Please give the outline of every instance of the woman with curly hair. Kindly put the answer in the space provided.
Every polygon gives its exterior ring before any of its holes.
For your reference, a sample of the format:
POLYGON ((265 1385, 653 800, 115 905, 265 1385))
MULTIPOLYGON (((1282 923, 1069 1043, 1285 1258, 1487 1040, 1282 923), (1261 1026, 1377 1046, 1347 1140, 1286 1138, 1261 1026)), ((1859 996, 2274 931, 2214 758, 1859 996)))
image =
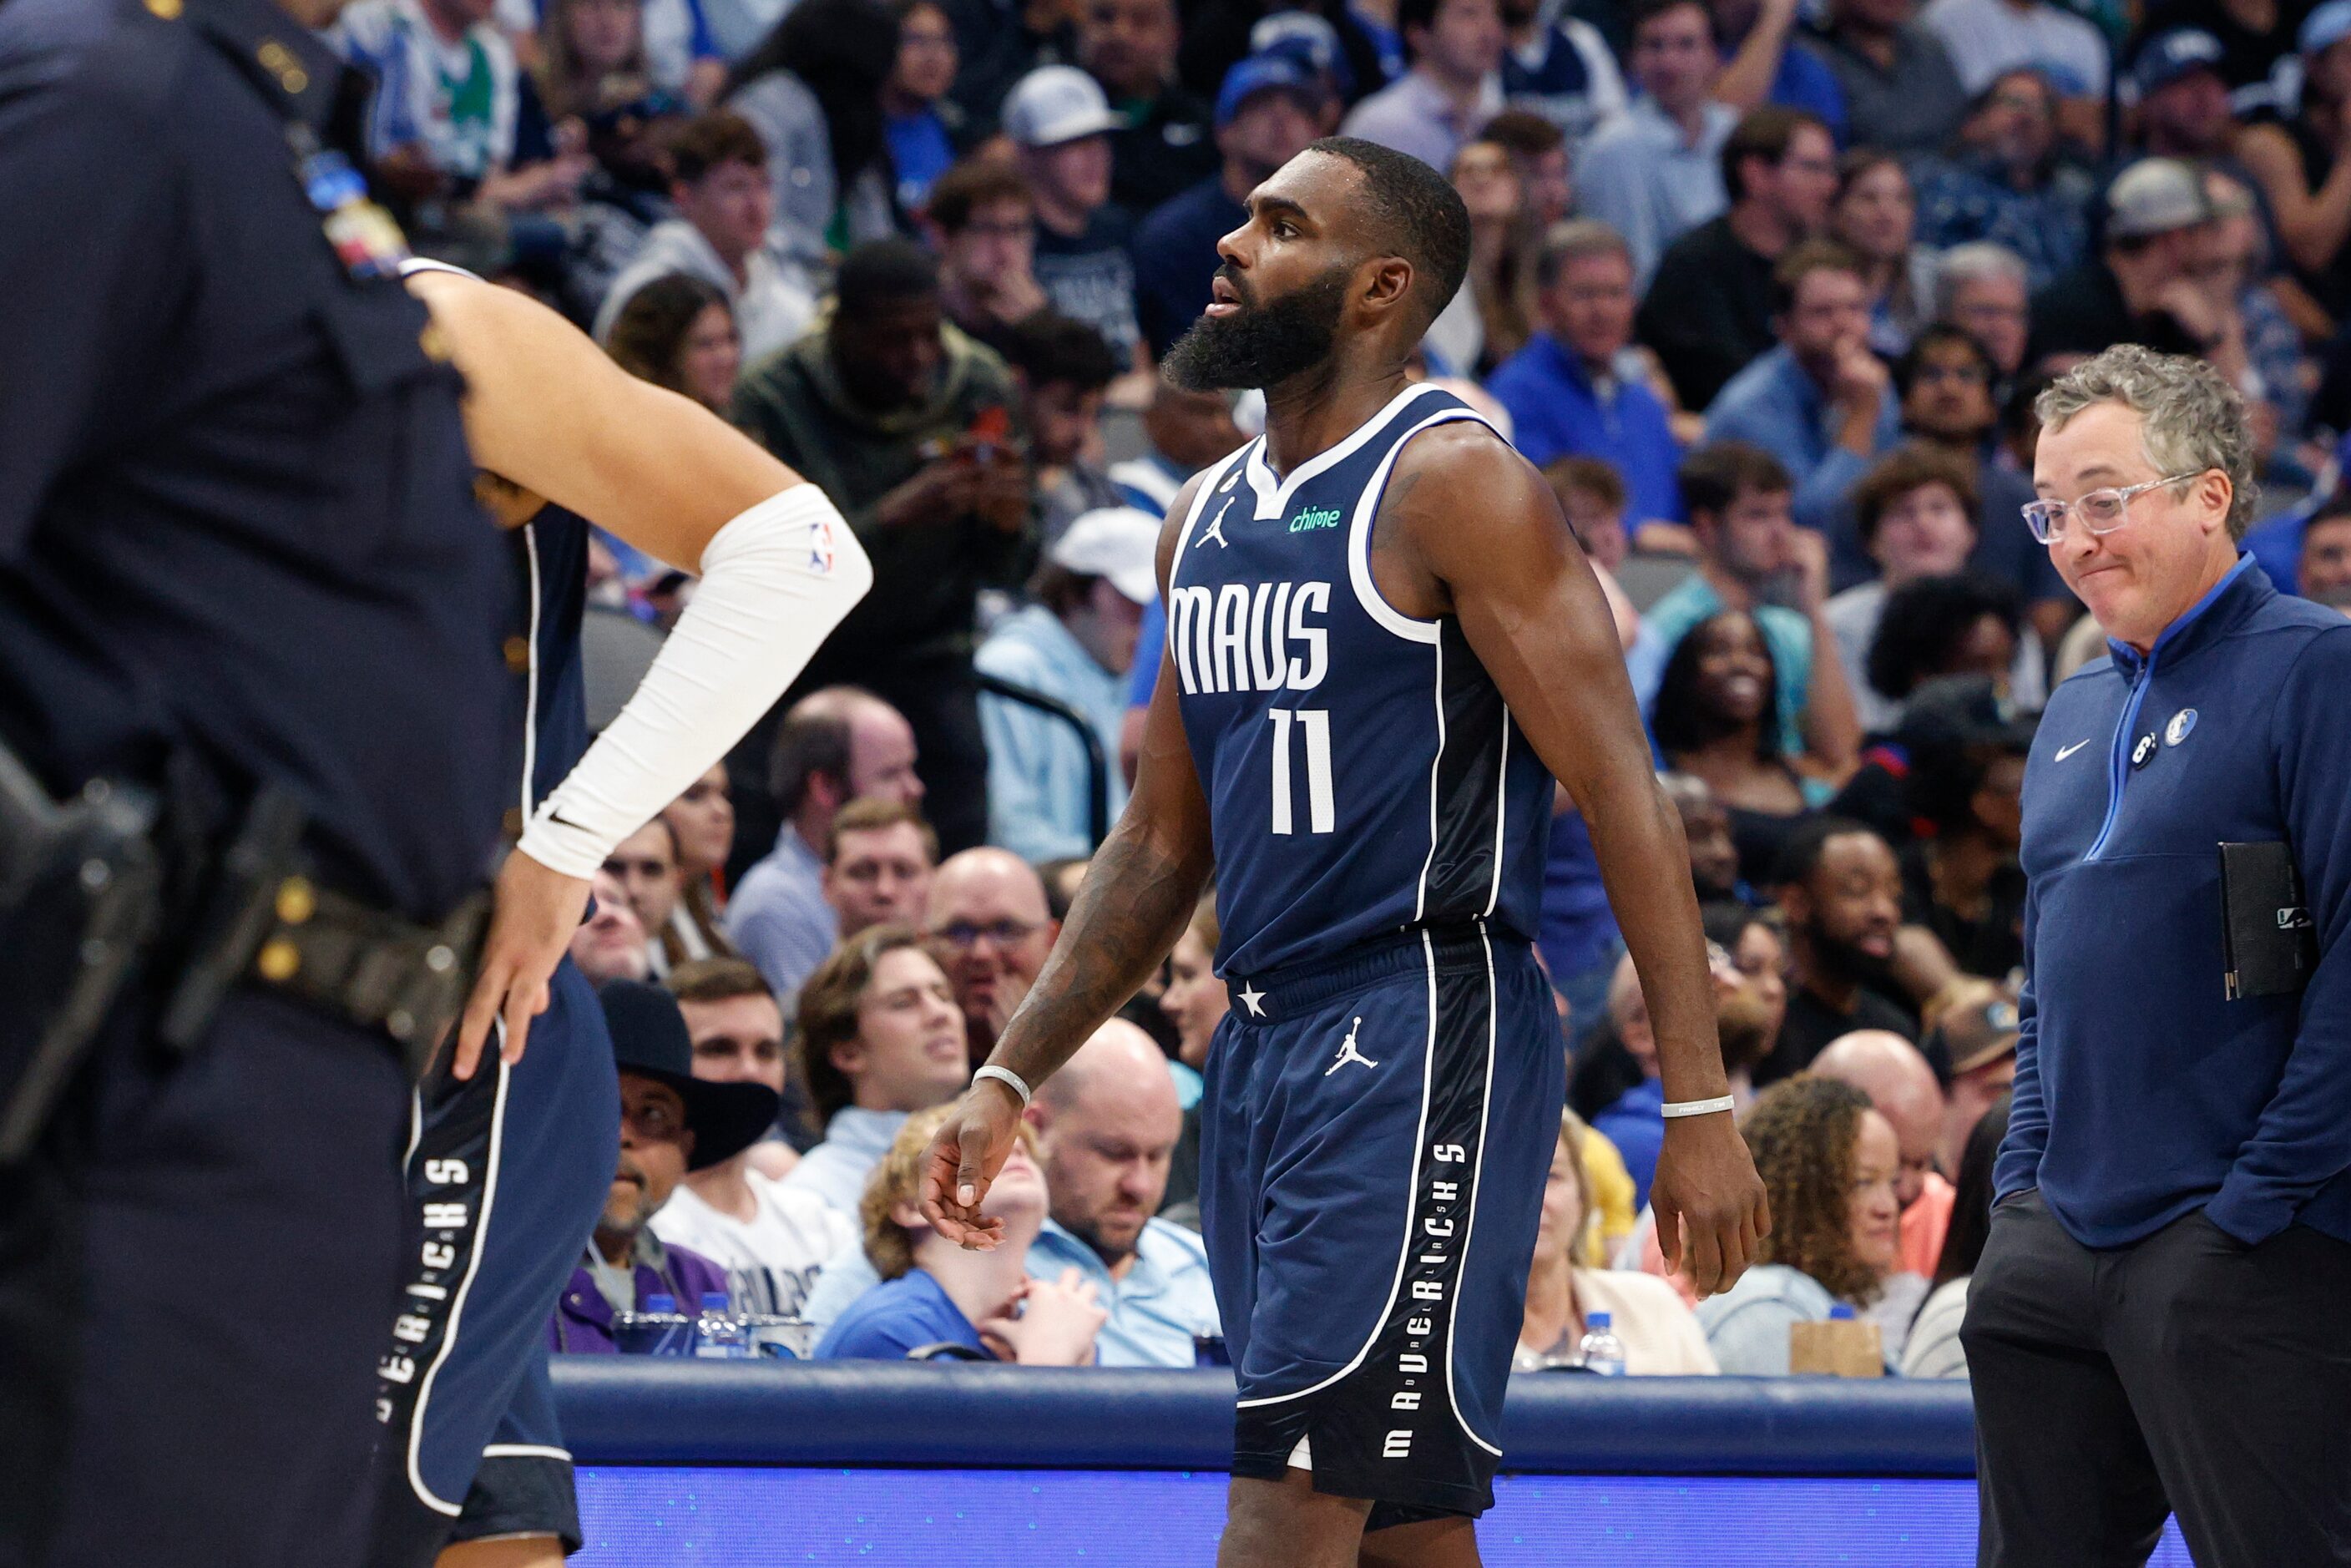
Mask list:
POLYGON ((1766 1186, 1773 1226, 1751 1268, 1730 1291, 1700 1303, 1698 1316, 1724 1374, 1780 1376, 1789 1373, 1791 1329, 1794 1323, 1826 1321, 1841 1302, 1881 1325, 1889 1363, 1899 1358, 1901 1334, 1922 1293, 1914 1276, 1909 1289, 1888 1292, 1897 1255, 1899 1152, 1894 1130, 1861 1092, 1841 1082, 1804 1075, 1774 1085, 1755 1103, 1741 1129, 1766 1186))

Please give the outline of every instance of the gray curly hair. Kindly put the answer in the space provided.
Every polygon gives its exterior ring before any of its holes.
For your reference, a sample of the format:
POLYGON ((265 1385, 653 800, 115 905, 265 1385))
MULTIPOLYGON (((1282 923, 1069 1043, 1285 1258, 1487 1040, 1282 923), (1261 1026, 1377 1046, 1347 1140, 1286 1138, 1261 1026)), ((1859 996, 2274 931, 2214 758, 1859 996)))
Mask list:
POLYGON ((2117 402, 2142 415, 2145 454, 2160 474, 2199 474, 2216 468, 2226 474, 2233 488, 2227 525, 2233 538, 2242 540, 2257 506, 2258 491, 2243 399, 2212 366, 2198 359, 2158 353, 2139 344, 2115 344, 2065 373, 2038 395, 2034 409, 2044 429, 2058 429, 2094 403, 2117 402))

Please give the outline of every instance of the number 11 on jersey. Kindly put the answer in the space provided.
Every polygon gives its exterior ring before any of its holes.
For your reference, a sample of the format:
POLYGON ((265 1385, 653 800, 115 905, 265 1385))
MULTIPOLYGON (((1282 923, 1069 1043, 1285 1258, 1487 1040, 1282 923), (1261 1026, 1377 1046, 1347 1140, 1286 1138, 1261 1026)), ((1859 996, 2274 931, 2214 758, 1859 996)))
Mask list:
POLYGON ((1334 831, 1335 819, 1332 788, 1328 711, 1270 709, 1267 716, 1274 727, 1270 787, 1271 790, 1270 831, 1276 835, 1290 835, 1294 831, 1291 736, 1293 726, 1301 733, 1305 750, 1309 832, 1320 834, 1334 831))

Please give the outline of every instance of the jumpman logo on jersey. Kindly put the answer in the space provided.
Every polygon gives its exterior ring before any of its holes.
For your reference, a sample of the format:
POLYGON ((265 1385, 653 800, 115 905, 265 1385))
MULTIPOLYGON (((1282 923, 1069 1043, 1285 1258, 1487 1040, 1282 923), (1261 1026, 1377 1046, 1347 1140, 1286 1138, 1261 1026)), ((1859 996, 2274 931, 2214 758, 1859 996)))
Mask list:
POLYGON ((1212 539, 1221 548, 1228 548, 1228 542, 1222 533, 1222 519, 1233 502, 1234 497, 1228 497, 1214 517, 1210 526, 1202 535, 1203 544, 1212 539))
POLYGON ((1362 1020, 1358 1016, 1353 1020, 1337 1058, 1325 1071, 1324 1076, 1329 1076, 1351 1062, 1363 1065, 1369 1069, 1377 1067, 1378 1062, 1361 1054, 1357 1048, 1357 1034, 1362 1020))

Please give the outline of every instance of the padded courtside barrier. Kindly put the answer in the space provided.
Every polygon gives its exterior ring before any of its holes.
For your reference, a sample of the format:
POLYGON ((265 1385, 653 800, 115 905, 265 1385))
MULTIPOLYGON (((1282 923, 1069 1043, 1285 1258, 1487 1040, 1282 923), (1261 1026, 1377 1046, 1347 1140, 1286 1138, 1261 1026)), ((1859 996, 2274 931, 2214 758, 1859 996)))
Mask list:
MULTIPOLYGON (((1227 1372, 1035 1369, 952 1363, 844 1362, 747 1364, 628 1357, 557 1357, 554 1382, 567 1442, 583 1464, 1222 1470, 1230 1458, 1234 1389, 1227 1372)), ((1506 1470, 1557 1474, 1886 1476, 1972 1476, 1974 1462, 1971 1404, 1965 1383, 1812 1378, 1603 1378, 1556 1374, 1514 1378, 1505 1411, 1506 1470)))

